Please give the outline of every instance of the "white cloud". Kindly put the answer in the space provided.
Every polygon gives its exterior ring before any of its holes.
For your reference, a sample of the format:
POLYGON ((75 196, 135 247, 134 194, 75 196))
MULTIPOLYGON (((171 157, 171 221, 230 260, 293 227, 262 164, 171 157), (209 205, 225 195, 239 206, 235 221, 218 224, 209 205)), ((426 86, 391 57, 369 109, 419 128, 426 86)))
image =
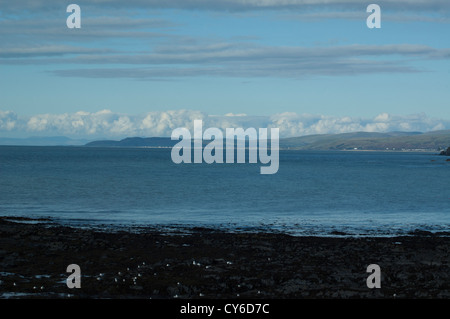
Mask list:
POLYGON ((15 129, 17 125, 17 116, 14 112, 8 111, 5 112, 0 110, 0 132, 3 131, 11 131, 15 129))
POLYGON ((371 119, 367 119, 346 117, 335 117, 331 116, 306 114, 300 115, 296 113, 281 113, 271 116, 272 127, 280 127, 280 134, 283 136, 298 136, 316 134, 328 134, 354 132, 360 131, 373 132, 406 131, 418 131, 422 132, 447 129, 450 129, 450 121, 446 120, 429 118, 424 113, 405 116, 393 115, 386 113, 382 113, 371 119))
POLYGON ((126 137, 135 136, 147 137, 156 136, 170 136, 173 130, 178 127, 186 127, 192 131, 194 120, 199 119, 203 120, 203 128, 214 127, 224 130, 229 127, 256 128, 279 127, 281 137, 301 136, 305 135, 342 133, 362 131, 373 132, 406 131, 421 131, 421 132, 450 129, 450 120, 429 118, 426 114, 398 115, 382 113, 372 118, 344 117, 309 114, 300 114, 293 112, 276 113, 271 116, 251 116, 243 114, 237 114, 213 115, 194 110, 154 111, 142 114, 134 115, 116 113, 109 110, 102 110, 97 112, 90 112, 80 111, 75 113, 53 114, 39 114, 27 117, 18 115, 10 111, 0 111, 0 134, 10 136, 14 135, 21 136, 65 136, 73 138, 86 138, 90 139, 103 138, 121 139, 126 137))
POLYGON ((224 115, 227 116, 232 117, 243 116, 247 116, 247 114, 243 113, 233 114, 235 113, 228 113, 224 115))
POLYGON ((377 116, 376 116, 374 120, 378 122, 385 122, 389 121, 389 114, 387 113, 382 113, 377 116))

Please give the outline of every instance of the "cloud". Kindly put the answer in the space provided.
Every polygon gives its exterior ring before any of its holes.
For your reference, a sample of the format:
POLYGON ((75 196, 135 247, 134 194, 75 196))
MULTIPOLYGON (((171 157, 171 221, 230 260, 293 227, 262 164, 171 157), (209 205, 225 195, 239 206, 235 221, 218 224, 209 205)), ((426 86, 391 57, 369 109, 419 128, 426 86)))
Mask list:
POLYGON ((66 27, 64 16, 63 19, 31 16, 24 16, 19 19, 12 17, 8 17, 0 20, 0 35, 11 43, 18 43, 29 42, 30 44, 35 43, 36 37, 39 37, 39 42, 58 41, 58 43, 71 41, 76 42, 85 41, 89 43, 101 39, 102 41, 112 38, 118 39, 125 38, 130 38, 143 39, 168 37, 171 35, 167 31, 178 26, 178 24, 167 20, 151 17, 141 18, 129 13, 122 13, 122 15, 116 16, 107 16, 101 15, 93 17, 82 17, 82 28, 78 29, 74 32, 66 27))
POLYGON ((195 119, 201 119, 207 116, 199 111, 189 111, 183 110, 159 112, 149 112, 145 114, 137 115, 130 115, 115 113, 108 110, 91 113, 82 111, 74 113, 54 114, 40 114, 22 119, 22 127, 31 134, 48 135, 62 135, 72 137, 107 137, 116 138, 130 136, 170 136, 173 129, 191 123, 195 119))
MULTIPOLYGON (((65 27, 66 4, 55 0, 11 1, 0 6, 0 65, 65 65, 57 70, 47 70, 51 74, 62 77, 97 78, 121 78, 141 80, 155 80, 204 76, 250 78, 260 77, 287 78, 298 78, 321 75, 350 75, 380 73, 413 73, 423 71, 414 65, 417 60, 450 59, 450 49, 413 44, 369 45, 356 45, 316 47, 257 45, 255 41, 233 42, 229 39, 193 38, 184 34, 185 30, 179 22, 170 21, 158 14, 158 9, 168 8, 173 9, 225 11, 241 11, 265 9, 282 10, 274 17, 312 20, 338 18, 364 21, 366 16, 365 7, 359 0, 188 0, 133 0, 129 1, 107 0, 96 0, 81 4, 83 27, 75 32, 65 27)), ((405 19, 405 7, 415 11, 407 17, 427 20, 437 18, 421 12, 426 9, 439 18, 435 21, 449 21, 450 1, 432 0, 403 0, 399 1, 378 1, 381 6, 397 12, 388 14, 392 19, 405 19)))
POLYGON ((386 132, 397 131, 424 132, 447 129, 450 129, 450 120, 434 119, 428 117, 423 113, 404 116, 400 115, 394 115, 386 113, 382 113, 370 119, 346 117, 338 117, 322 115, 287 113, 281 113, 271 116, 271 126, 276 127, 280 127, 280 134, 287 136, 297 136, 317 134, 326 134, 343 133, 364 131, 365 132, 386 132))
MULTIPOLYGON (((226 11, 239 11, 271 9, 274 10, 291 9, 315 9, 323 7, 330 8, 359 8, 363 5, 360 0, 252 0, 146 0, 131 0, 127 1, 117 0, 92 0, 85 4, 86 7, 109 8, 132 9, 137 7, 148 9, 176 9, 226 11)), ((444 0, 378 0, 377 4, 399 10, 413 9, 430 10, 448 10, 450 6, 449 2, 444 0)), ((67 6, 59 0, 23 0, 21 1, 11 1, 1 9, 7 12, 14 12, 22 10, 36 11, 39 10, 46 11, 53 10, 67 6)))
POLYGON ((47 71, 51 74, 62 77, 97 78, 123 78, 141 80, 155 80, 205 76, 216 77, 257 78, 303 78, 309 76, 332 75, 330 76, 384 73, 415 73, 424 71, 414 66, 416 61, 450 59, 450 48, 436 48, 425 45, 411 44, 368 45, 357 44, 340 46, 314 47, 274 46, 244 43, 220 42, 207 44, 200 41, 192 41, 195 43, 187 43, 157 46, 147 53, 137 52, 121 52, 105 49, 82 48, 63 45, 54 45, 34 47, 26 47, 0 48, 0 64, 71 64, 83 65, 83 68, 60 69, 47 71))
POLYGON ((134 115, 116 113, 108 110, 104 110, 97 112, 83 112, 56 114, 39 114, 31 116, 20 116, 10 111, 0 111, 0 134, 23 136, 65 136, 73 138, 85 138, 89 139, 104 138, 119 139, 132 136, 148 137, 153 136, 170 136, 174 129, 180 127, 186 127, 192 131, 194 119, 202 119, 204 127, 216 127, 224 130, 230 127, 254 128, 275 127, 280 128, 280 136, 287 137, 320 134, 342 133, 362 131, 371 132, 410 131, 419 131, 424 132, 436 130, 450 129, 450 120, 429 118, 426 114, 398 115, 382 113, 372 118, 341 117, 312 114, 300 114, 293 112, 286 112, 274 114, 270 116, 255 116, 240 114, 213 115, 194 110, 153 111, 142 114, 134 115))
POLYGON ((0 132, 11 131, 17 128, 18 123, 18 119, 17 114, 11 111, 1 111, 0 109, 0 132))
MULTIPOLYGON (((55 45, 43 47, 39 46, 20 49, 1 48, 0 53, 8 57, 20 57, 25 54, 40 56, 42 51, 48 55, 57 55, 63 53, 80 53, 80 55, 62 60, 48 60, 48 63, 96 64, 161 65, 190 65, 194 64, 211 65, 234 63, 259 64, 263 62, 268 64, 299 63, 308 64, 316 62, 320 63, 328 61, 347 59, 397 56, 412 57, 425 59, 438 58, 450 58, 450 48, 434 48, 426 45, 416 44, 363 45, 357 44, 342 46, 314 47, 288 46, 274 46, 243 43, 219 42, 211 44, 197 42, 191 45, 178 45, 174 42, 169 46, 156 46, 153 50, 146 52, 134 52, 110 54, 106 56, 102 54, 95 54, 99 51, 111 52, 111 50, 86 49, 55 45)), ((14 64, 14 61, 7 60, 2 62, 14 64)))
POLYGON ((111 52, 111 50, 103 49, 93 49, 82 47, 78 47, 62 45, 43 45, 45 46, 25 47, 8 47, 0 48, 0 58, 9 58, 36 57, 55 56, 70 55, 74 55, 106 53, 111 52))
POLYGON ((238 116, 243 117, 248 115, 244 113, 233 114, 235 113, 228 113, 224 115, 227 116, 234 117, 238 116))
MULTIPOLYGON (((79 68, 54 70, 49 72, 55 75, 64 77, 99 78, 125 78, 143 80, 157 80, 165 78, 178 78, 206 76, 251 78, 260 77, 285 78, 300 78, 313 75, 349 75, 379 73, 402 73, 423 72, 414 66, 414 62, 421 60, 434 60, 450 58, 450 48, 434 48, 426 45, 404 44, 378 45, 358 45, 315 47, 279 47, 232 43, 217 43, 213 45, 184 46, 180 48, 175 45, 171 48, 157 48, 150 53, 125 55, 119 54, 98 55, 94 54, 85 54, 72 58, 64 59, 65 62, 87 65, 96 65, 96 68, 79 68), (139 67, 124 67, 124 65, 139 65, 139 67), (100 68, 104 64, 108 64, 108 67, 100 68), (120 64, 120 68, 110 66, 120 64)), ((57 59, 51 61, 57 64, 57 59)))
MULTIPOLYGON (((368 15, 365 10, 349 10, 345 11, 333 10, 328 11, 315 11, 280 13, 278 16, 279 19, 294 20, 305 22, 317 21, 335 19, 365 21, 368 15)), ((391 10, 392 6, 382 7, 382 20, 392 22, 416 22, 439 23, 447 24, 450 23, 450 17, 442 10, 427 12, 423 12, 422 10, 418 10, 410 12, 407 10, 401 10, 401 13, 397 10, 391 10)))

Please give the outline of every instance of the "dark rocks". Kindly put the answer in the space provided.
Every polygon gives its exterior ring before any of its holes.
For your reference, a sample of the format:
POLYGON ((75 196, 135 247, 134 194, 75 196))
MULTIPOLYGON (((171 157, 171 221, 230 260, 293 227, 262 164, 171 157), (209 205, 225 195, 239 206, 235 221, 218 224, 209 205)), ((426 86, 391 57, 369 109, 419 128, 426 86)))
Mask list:
POLYGON ((439 155, 450 156, 450 147, 449 147, 445 150, 441 151, 439 155))
POLYGON ((395 238, 352 238, 340 233, 333 237, 294 237, 282 234, 262 233, 229 233, 200 228, 186 233, 168 234, 155 229, 144 230, 140 233, 107 232, 45 224, 14 223, 0 218, 0 269, 1 273, 0 298, 10 293, 41 298, 120 298, 338 298, 394 298, 439 298, 450 298, 450 238, 446 232, 441 236, 420 230, 415 231, 407 236, 395 238), (382 272, 382 289, 368 289, 365 283, 367 266, 372 263, 380 264, 382 272), (82 289, 68 289, 65 283, 67 265, 75 263, 81 267, 82 289))
POLYGON ((415 230, 410 232, 409 231, 408 235, 419 236, 433 236, 434 234, 432 232, 418 229, 415 230))
POLYGON ((334 230, 330 232, 331 235, 344 236, 348 235, 347 233, 340 231, 339 231, 334 230))

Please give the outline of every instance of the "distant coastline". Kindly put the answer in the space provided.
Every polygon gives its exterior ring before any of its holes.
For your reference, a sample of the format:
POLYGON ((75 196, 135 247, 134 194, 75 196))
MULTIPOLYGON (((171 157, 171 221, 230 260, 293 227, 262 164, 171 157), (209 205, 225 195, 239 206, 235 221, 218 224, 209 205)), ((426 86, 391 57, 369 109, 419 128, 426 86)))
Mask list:
MULTIPOLYGON (((447 148, 450 144, 450 130, 439 131, 423 133, 419 132, 400 132, 378 133, 364 132, 333 134, 311 135, 298 137, 282 138, 279 143, 280 150, 326 150, 365 151, 414 151, 439 152, 447 148)), ((179 141, 174 141, 167 137, 153 137, 149 138, 135 137, 130 137, 118 141, 106 140, 94 141, 86 144, 85 146, 92 147, 138 147, 167 148, 172 147, 179 141)), ((204 146, 210 141, 203 141, 204 146)))
MULTIPOLYGON (((279 145, 280 150, 304 150, 327 151, 333 150, 340 151, 388 151, 403 152, 407 151, 418 152, 441 152, 446 150, 450 145, 450 130, 423 132, 391 132, 385 133, 363 132, 332 134, 321 134, 296 137, 280 138, 279 145)), ((118 140, 109 140, 103 139, 91 141, 84 139, 72 139, 65 137, 35 137, 19 139, 15 138, 0 138, 0 145, 21 146, 74 146, 97 147, 148 148, 171 148, 179 142, 177 140, 173 140, 169 137, 129 137, 118 140)), ((204 140, 202 145, 207 145, 210 141, 204 140)))
MULTIPOLYGON (((307 150, 299 148, 284 148, 280 147, 279 150, 282 151, 311 151, 324 152, 328 151, 345 152, 384 152, 389 153, 408 152, 415 153, 413 152, 434 153, 440 155, 441 150, 427 149, 389 149, 385 150, 381 149, 325 149, 307 150)), ((0 147, 68 147, 83 148, 87 147, 94 148, 102 148, 133 149, 171 149, 173 146, 97 146, 75 145, 20 145, 10 144, 4 145, 0 144, 0 147)), ((248 147, 244 148, 248 150, 248 147)))

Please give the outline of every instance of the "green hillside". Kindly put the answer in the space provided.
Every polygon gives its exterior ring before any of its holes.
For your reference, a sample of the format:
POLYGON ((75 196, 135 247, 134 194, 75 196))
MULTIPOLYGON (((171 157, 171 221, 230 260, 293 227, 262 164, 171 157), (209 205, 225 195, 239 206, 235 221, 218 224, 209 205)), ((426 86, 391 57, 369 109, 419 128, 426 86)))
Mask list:
POLYGON ((367 132, 348 133, 329 135, 315 135, 282 139, 279 147, 284 148, 310 150, 350 150, 354 149, 363 150, 412 150, 417 149, 430 150, 434 150, 447 148, 450 144, 450 130, 445 131, 440 131, 424 133, 414 132, 367 133, 367 132))

